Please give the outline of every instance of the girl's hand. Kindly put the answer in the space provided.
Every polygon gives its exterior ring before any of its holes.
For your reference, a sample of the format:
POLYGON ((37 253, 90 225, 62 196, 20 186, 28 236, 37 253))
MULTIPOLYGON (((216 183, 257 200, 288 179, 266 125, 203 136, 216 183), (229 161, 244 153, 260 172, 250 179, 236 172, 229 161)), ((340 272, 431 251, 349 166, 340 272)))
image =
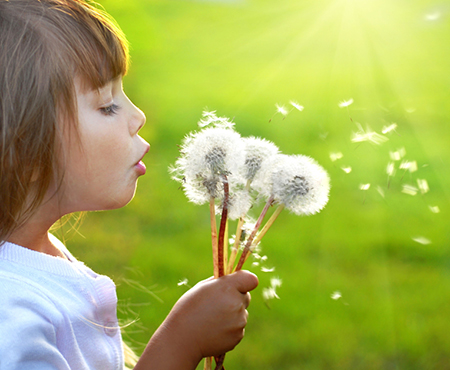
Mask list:
POLYGON ((152 338, 136 368, 169 369, 194 369, 203 357, 220 355, 234 348, 243 338, 248 315, 247 308, 250 302, 250 291, 256 288, 258 284, 258 278, 253 274, 246 271, 239 271, 233 274, 214 279, 210 279, 200 282, 182 296, 173 308, 171 312, 152 338))

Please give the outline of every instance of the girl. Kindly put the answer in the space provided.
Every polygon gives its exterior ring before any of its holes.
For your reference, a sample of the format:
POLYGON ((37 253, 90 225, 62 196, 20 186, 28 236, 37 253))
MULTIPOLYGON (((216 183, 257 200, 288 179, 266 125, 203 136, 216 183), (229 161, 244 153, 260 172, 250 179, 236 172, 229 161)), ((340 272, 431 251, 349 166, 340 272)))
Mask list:
MULTIPOLYGON (((117 321, 115 285, 108 277, 98 275, 73 257, 64 245, 49 234, 48 229, 63 216, 74 212, 111 209, 125 206, 133 197, 138 177, 146 173, 142 159, 150 147, 138 134, 145 121, 145 115, 132 104, 122 90, 122 76, 127 72, 128 50, 124 35, 104 13, 80 0, 0 0, 0 276, 0 370, 124 369, 123 347, 117 321)), ((218 279, 200 282, 177 302, 163 323, 150 340, 134 369, 195 369, 202 357, 219 355, 231 349, 242 339, 250 296, 248 292, 257 286, 257 277, 247 272, 241 272, 218 279)))

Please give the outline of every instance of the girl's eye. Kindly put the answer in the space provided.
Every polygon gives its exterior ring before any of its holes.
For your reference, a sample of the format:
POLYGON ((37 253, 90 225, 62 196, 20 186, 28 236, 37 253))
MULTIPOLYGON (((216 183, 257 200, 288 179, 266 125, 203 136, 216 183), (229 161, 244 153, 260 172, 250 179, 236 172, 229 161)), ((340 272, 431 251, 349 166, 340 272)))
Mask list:
POLYGON ((110 116, 116 114, 117 114, 117 112, 120 108, 119 106, 115 104, 112 104, 106 107, 100 108, 101 113, 105 115, 110 116))

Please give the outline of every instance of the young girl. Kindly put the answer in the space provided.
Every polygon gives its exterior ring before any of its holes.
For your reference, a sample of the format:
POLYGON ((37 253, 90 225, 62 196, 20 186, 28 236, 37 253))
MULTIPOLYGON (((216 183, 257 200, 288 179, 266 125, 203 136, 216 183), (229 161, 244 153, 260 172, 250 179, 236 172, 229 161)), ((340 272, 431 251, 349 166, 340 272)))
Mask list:
MULTIPOLYGON (((138 177, 146 173, 142 159, 150 147, 138 134, 145 121, 145 115, 132 104, 122 90, 122 76, 127 72, 128 54, 126 42, 121 32, 104 13, 80 0, 0 0, 0 276, 0 370, 124 369, 123 346, 117 320, 115 286, 109 278, 98 275, 73 257, 64 245, 49 234, 48 229, 63 216, 74 212, 111 209, 125 206, 133 197, 138 177)), ((256 287, 258 278, 247 272, 240 272, 219 279, 200 282, 180 299, 150 340, 134 369, 195 369, 202 357, 219 355, 231 349, 242 339, 250 296, 248 292, 256 287)))

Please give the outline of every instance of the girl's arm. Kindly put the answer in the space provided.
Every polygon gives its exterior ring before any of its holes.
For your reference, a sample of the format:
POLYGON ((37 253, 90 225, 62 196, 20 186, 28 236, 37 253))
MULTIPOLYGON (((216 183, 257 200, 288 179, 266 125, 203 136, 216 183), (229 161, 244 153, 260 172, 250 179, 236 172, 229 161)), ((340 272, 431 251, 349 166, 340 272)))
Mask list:
POLYGON ((258 286, 258 280, 255 275, 246 271, 239 272, 216 279, 210 279, 199 283, 180 298, 165 320, 152 337, 134 370, 169 370, 173 369, 194 370, 203 357, 220 355, 234 348, 243 337, 248 314, 246 309, 250 302, 250 291, 258 286))

